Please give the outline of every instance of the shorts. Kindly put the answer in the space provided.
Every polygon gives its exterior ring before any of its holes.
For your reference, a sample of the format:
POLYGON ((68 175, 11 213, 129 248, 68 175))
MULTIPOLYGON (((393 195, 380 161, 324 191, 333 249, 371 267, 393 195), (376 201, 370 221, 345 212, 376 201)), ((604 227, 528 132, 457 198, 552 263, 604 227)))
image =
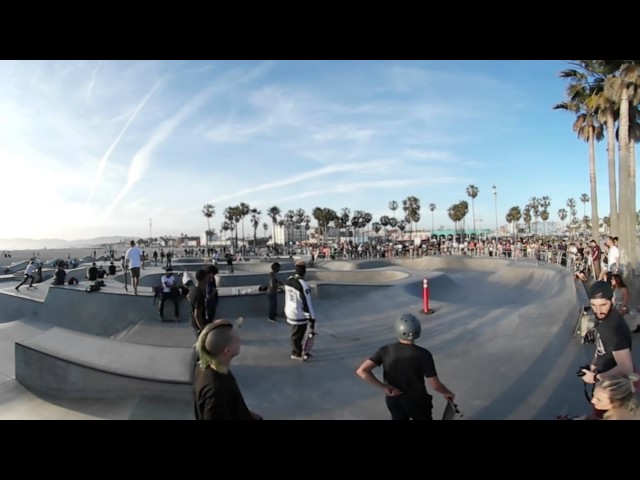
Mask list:
POLYGON ((131 274, 133 278, 140 278, 140 267, 131 267, 130 270, 131 270, 131 274))

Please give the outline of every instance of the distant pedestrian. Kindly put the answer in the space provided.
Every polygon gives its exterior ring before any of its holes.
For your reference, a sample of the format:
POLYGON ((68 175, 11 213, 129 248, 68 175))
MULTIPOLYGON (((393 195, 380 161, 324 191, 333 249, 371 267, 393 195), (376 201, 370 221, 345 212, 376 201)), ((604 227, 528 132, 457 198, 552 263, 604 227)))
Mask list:
POLYGON ((125 256, 126 261, 128 262, 128 266, 131 272, 132 281, 132 285, 134 290, 134 294, 137 295, 137 289, 140 276, 141 262, 141 258, 142 254, 140 250, 136 245, 135 241, 131 240, 130 244, 130 248, 126 251, 125 256))
POLYGON ((269 275, 269 279, 267 289, 268 305, 268 321, 273 323, 277 321, 277 295, 280 288, 283 287, 283 283, 277 278, 277 275, 280 270, 280 265, 278 262, 274 262, 271 266, 271 271, 269 275))
POLYGON ((163 289, 159 309, 160 318, 164 320, 164 307, 167 300, 173 301, 174 305, 175 320, 179 322, 179 302, 180 298, 179 294, 179 290, 175 284, 176 280, 171 267, 166 268, 166 274, 162 276, 161 281, 163 289))

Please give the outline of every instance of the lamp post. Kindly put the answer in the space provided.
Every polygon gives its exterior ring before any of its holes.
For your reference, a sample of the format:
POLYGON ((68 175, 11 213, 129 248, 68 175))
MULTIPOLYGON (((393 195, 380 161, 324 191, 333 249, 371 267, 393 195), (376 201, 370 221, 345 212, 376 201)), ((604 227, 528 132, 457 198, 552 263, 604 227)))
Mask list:
POLYGON ((495 224, 496 238, 499 236, 498 231, 498 219, 497 200, 497 190, 495 185, 493 185, 492 188, 494 197, 495 209, 495 224))

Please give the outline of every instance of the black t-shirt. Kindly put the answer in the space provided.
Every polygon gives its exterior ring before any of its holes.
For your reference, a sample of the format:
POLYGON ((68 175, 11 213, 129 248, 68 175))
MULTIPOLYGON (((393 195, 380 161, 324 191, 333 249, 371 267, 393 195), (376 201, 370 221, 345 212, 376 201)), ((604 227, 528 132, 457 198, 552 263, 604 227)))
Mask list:
POLYGON ((596 337, 596 364, 598 371, 604 373, 614 368, 617 364, 613 356, 613 352, 627 349, 631 350, 632 344, 632 334, 626 322, 619 312, 612 307, 612 309, 607 317, 598 323, 595 328, 597 332, 596 337))
POLYGON ((200 288, 194 285, 190 289, 187 297, 192 307, 192 313, 191 322, 194 329, 199 330, 195 321, 195 317, 194 316, 196 308, 201 312, 203 312, 203 316, 202 320, 204 326, 206 323, 206 318, 204 317, 205 307, 205 292, 200 288))
POLYGON ((116 273, 116 267, 115 265, 111 265, 108 267, 109 275, 115 275, 116 273))
POLYGON ((88 277, 90 281, 94 281, 97 279, 98 271, 97 267, 92 267, 88 269, 88 277))
POLYGON ((428 395, 426 390, 425 379, 437 376, 436 369, 432 355, 428 350, 414 344, 406 344, 397 342, 380 348, 370 359, 375 364, 383 367, 383 377, 386 383, 399 389, 405 395, 413 397, 424 397, 428 395))
POLYGON ((61 269, 59 269, 55 272, 54 276, 54 280, 53 284, 56 285, 64 285, 66 274, 65 270, 61 269))
POLYGON ((197 364, 194 374, 195 420, 256 420, 246 405, 237 383, 231 371, 226 374, 222 374, 209 367, 203 369, 197 364))

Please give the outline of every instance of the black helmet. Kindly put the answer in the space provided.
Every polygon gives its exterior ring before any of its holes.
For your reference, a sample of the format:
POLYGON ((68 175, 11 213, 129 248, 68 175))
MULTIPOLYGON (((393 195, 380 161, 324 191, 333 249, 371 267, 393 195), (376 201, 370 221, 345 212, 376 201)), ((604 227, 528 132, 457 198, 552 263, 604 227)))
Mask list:
POLYGON ((411 314, 404 314, 395 322, 395 332, 398 339, 405 340, 415 340, 420 337, 421 331, 421 324, 415 316, 411 314))

